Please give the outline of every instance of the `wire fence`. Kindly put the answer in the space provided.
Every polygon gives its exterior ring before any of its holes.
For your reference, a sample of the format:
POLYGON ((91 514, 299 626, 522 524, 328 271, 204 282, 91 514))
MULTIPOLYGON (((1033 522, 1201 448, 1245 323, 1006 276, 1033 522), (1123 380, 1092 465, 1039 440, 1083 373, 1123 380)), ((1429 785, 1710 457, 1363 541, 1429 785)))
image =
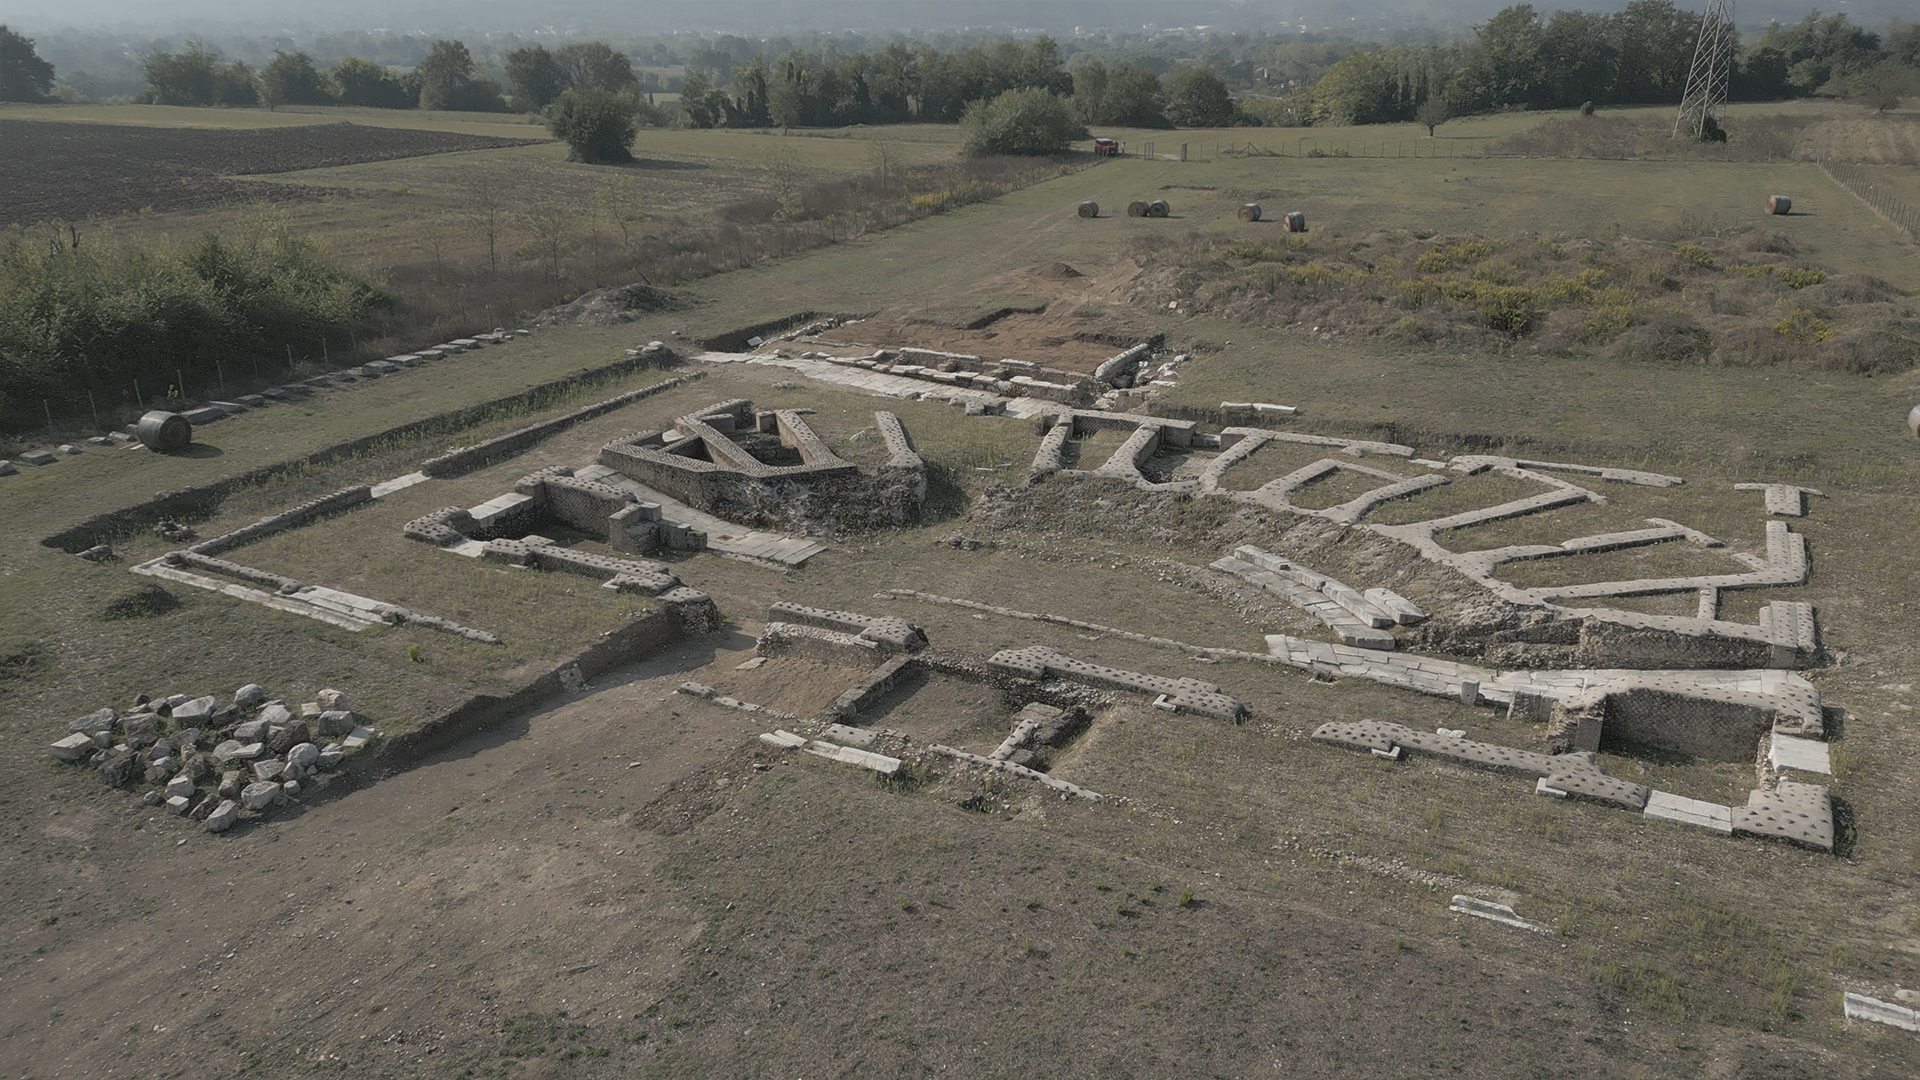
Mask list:
POLYGON ((1875 212, 1906 232, 1911 237, 1920 239, 1920 209, 1901 201, 1881 186, 1874 183, 1872 170, 1857 164, 1822 161, 1819 166, 1831 179, 1867 204, 1875 212))

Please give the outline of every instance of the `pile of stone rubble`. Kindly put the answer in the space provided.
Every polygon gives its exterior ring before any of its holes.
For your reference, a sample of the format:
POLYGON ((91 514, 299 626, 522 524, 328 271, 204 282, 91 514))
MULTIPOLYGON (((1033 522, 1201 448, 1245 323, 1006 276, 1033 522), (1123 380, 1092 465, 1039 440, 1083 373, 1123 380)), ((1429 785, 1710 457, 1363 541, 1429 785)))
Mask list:
POLYGON ((246 814, 257 818, 293 797, 378 735, 359 722, 341 691, 326 689, 296 712, 281 700, 269 700, 266 688, 251 683, 238 689, 224 708, 215 695, 192 697, 182 694, 156 700, 140 694, 131 710, 123 714, 108 706, 69 723, 69 734, 50 746, 56 760, 94 765, 108 786, 130 790, 145 787, 147 805, 165 805, 171 813, 201 822, 208 832, 225 832, 246 814))

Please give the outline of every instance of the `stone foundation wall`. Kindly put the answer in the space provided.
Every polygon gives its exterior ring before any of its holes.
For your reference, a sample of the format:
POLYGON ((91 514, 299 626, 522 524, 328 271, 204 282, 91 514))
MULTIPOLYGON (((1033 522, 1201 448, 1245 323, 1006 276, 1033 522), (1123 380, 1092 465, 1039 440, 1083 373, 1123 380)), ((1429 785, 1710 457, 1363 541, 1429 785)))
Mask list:
POLYGON ((1608 695, 1599 746, 1606 748, 1644 747, 1728 762, 1754 761, 1761 736, 1771 728, 1774 713, 1759 696, 1726 693, 1713 697, 1681 694, 1650 688, 1641 688, 1608 695))
POLYGON ((1604 668, 1662 669, 1697 668, 1762 668, 1774 666, 1774 651, 1768 642, 1730 637, 1680 633, 1654 628, 1636 627, 1590 617, 1582 622, 1574 661, 1577 666, 1604 668))
POLYGON ((255 539, 304 524, 320 516, 371 501, 371 486, 361 485, 341 490, 302 504, 230 532, 192 545, 188 550, 200 555, 215 555, 255 539))

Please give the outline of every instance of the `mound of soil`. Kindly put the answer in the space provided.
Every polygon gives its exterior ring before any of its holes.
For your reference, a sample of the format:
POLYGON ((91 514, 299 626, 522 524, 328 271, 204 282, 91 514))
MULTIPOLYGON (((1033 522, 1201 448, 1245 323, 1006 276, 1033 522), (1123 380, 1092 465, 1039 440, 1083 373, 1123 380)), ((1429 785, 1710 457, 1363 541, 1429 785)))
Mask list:
POLYGON ((694 305, 692 298, 643 283, 632 283, 589 292, 568 304, 545 310, 534 318, 535 325, 570 325, 615 326, 636 320, 658 311, 682 309, 694 305))
POLYGON ((1065 280, 1085 276, 1068 264, 1057 261, 1038 268, 1034 272, 1035 276, 1050 280, 1065 280))
POLYGON ((54 218, 73 220, 140 209, 173 210, 211 206, 238 200, 312 198, 326 189, 246 182, 232 177, 280 173, 408 157, 527 144, 544 140, 482 137, 445 132, 365 126, 344 123, 247 130, 160 128, 28 120, 0 120, 0 224, 27 223, 54 218))

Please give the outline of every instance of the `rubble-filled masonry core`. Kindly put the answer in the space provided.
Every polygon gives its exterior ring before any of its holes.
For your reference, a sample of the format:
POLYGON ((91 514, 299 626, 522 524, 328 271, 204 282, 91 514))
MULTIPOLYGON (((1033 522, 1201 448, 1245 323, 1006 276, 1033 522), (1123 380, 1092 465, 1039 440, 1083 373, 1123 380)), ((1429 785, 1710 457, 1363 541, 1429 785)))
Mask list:
MULTIPOLYGON (((878 595, 885 604, 956 604, 998 616, 1082 626, 1215 659, 1285 666, 1320 677, 1357 678, 1492 709, 1535 726, 1538 745, 1520 748, 1470 740, 1463 731, 1373 720, 1323 723, 1312 738, 1395 762, 1416 754, 1534 779, 1534 795, 1586 800, 1677 824, 1834 849, 1825 705, 1801 672, 1822 662, 1816 612, 1804 602, 1771 598, 1753 623, 1722 617, 1726 593, 1802 586, 1810 573, 1805 538, 1789 526, 1820 492, 1784 484, 1754 483, 1757 553, 1728 549, 1721 539, 1673 520, 1646 518, 1640 528, 1474 550, 1448 544, 1459 531, 1525 517, 1541 526, 1571 508, 1605 506, 1638 488, 1676 488, 1683 478, 1633 470, 1482 454, 1428 460, 1406 445, 1228 424, 1207 432, 1197 422, 1122 411, 1157 359, 1143 343, 1081 377, 1033 364, 919 350, 882 350, 852 358, 811 353, 706 354, 689 363, 759 363, 879 396, 945 401, 988 423, 1032 424, 1037 441, 1026 485, 1113 484, 1169 499, 1226 499, 1290 519, 1313 519, 1389 542, 1468 581, 1498 623, 1469 659, 1448 658, 1436 611, 1369 581, 1345 583, 1258 544, 1207 553, 1210 572, 1296 606, 1325 625, 1324 636, 1267 635, 1264 652, 1193 643, 904 588, 878 595), (1756 783, 1744 807, 1705 802, 1605 775, 1597 755, 1647 752, 1756 765, 1756 783), (1521 585, 1513 570, 1606 553, 1642 553, 1665 544, 1721 553, 1722 572, 1521 585), (1470 478, 1497 479, 1498 500, 1427 517, 1381 511, 1470 478), (1606 605, 1613 599, 1683 594, 1693 615, 1653 614, 1606 605), (1263 452, 1284 451, 1292 471, 1249 487, 1238 485, 1263 452), (1091 435, 1114 431, 1120 442, 1104 460, 1080 460, 1091 435)), ((654 596, 686 635, 716 630, 721 615, 696 585, 703 557, 724 556, 778 569, 801 566, 839 535, 915 523, 927 496, 927 466, 894 413, 872 414, 882 454, 865 467, 840 457, 797 408, 764 410, 737 398, 611 439, 590 461, 538 469, 483 504, 442 508, 406 523, 405 534, 432 549, 534 571, 589 575, 611 590, 654 596), (606 551, 578 549, 581 535, 606 551)), ((1073 797, 1109 799, 1051 771, 1051 753, 1071 743, 1123 694, 1163 710, 1238 723, 1249 710, 1220 684, 1110 668, 1036 645, 975 656, 941 650, 902 615, 825 610, 772 599, 758 656, 804 655, 864 672, 832 705, 807 718, 690 683, 685 694, 775 721, 763 740, 895 776, 907 766, 987 772, 1073 797), (877 700, 937 677, 993 688, 1008 732, 995 747, 955 748, 862 722, 877 700)), ((387 483, 344 490, 132 569, 352 629, 406 622, 496 645, 513 627, 478 628, 250 567, 223 556, 258 537, 330 518, 485 461, 513 457, 563 425, 550 421, 483 446, 462 448, 387 483)), ((95 762, 123 782, 132 774, 113 763, 138 750, 98 723, 55 744, 56 756, 95 762)), ((686 376, 582 411, 632 408, 686 376)), ((178 777, 162 777, 187 808, 200 802, 178 777)), ((242 808, 263 813, 274 801, 261 796, 242 808)), ((1259 405, 1261 418, 1289 415, 1283 407, 1259 405)))

